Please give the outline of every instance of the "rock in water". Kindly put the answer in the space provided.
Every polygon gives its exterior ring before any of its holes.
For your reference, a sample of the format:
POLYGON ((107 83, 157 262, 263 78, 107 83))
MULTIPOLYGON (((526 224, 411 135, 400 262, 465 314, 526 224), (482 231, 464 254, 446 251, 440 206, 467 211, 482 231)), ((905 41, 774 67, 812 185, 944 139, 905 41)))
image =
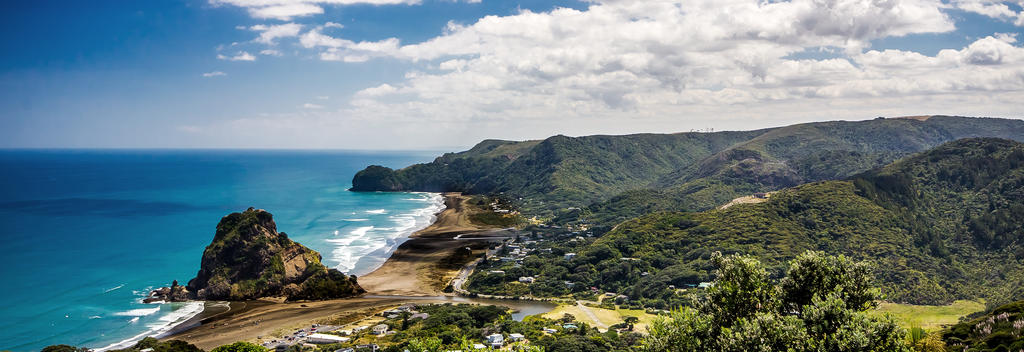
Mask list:
POLYGON ((265 210, 250 208, 244 212, 231 214, 221 219, 212 243, 206 247, 197 276, 184 288, 161 288, 152 292, 149 299, 155 300, 179 301, 183 298, 205 300, 247 300, 268 297, 284 297, 290 300, 317 300, 346 297, 366 292, 358 285, 354 276, 348 276, 334 269, 329 269, 322 264, 320 254, 288 238, 286 233, 278 233, 271 214, 265 210))
POLYGON ((395 171, 386 167, 376 165, 372 165, 358 172, 353 178, 351 191, 398 191, 404 188, 397 178, 395 171))

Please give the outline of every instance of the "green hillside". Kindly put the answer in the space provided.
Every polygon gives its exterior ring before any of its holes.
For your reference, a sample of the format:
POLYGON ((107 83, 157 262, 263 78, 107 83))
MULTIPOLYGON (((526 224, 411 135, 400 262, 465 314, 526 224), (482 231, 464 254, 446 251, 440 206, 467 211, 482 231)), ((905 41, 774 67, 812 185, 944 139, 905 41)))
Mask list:
POLYGON ((936 116, 923 121, 911 119, 877 119, 868 121, 811 123, 756 131, 572 137, 556 136, 540 141, 519 142, 487 140, 465 152, 445 154, 430 163, 413 165, 399 170, 371 166, 353 178, 353 191, 458 191, 480 194, 503 193, 524 198, 522 207, 529 215, 558 216, 564 222, 578 221, 609 225, 653 211, 710 209, 742 195, 776 190, 814 181, 843 179, 952 140, 982 136, 1024 140, 1024 121, 999 119, 936 116), (571 217, 564 214, 569 207, 587 207, 571 217))
POLYGON ((943 304, 958 299, 984 298, 992 302, 1024 297, 1024 291, 1019 284, 1024 278, 1024 201, 1024 144, 1007 140, 987 138, 956 141, 847 180, 810 183, 779 191, 765 203, 737 205, 724 210, 711 210, 697 213, 671 212, 648 215, 619 224, 614 230, 587 245, 566 248, 526 259, 521 275, 537 277, 539 282, 574 281, 577 288, 594 286, 606 291, 623 293, 639 304, 663 307, 679 302, 680 296, 670 285, 681 288, 711 279, 710 255, 716 251, 754 255, 777 277, 782 277, 785 262, 807 250, 819 250, 831 254, 844 254, 856 259, 871 259, 888 298, 897 302, 943 304), (576 258, 566 262, 558 254, 578 251, 576 258))

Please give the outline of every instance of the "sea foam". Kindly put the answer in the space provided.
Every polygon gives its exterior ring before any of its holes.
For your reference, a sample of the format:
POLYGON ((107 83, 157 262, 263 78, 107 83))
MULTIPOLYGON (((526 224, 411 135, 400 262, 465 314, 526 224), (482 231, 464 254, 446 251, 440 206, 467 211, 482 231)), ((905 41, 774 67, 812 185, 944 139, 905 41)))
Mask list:
POLYGON ((151 315, 159 312, 160 306, 152 308, 148 308, 134 309, 126 311, 114 313, 114 315, 119 316, 127 316, 138 317, 151 315))
MULTIPOLYGON (((331 253, 331 259, 339 264, 335 267, 344 272, 360 275, 370 272, 383 263, 389 255, 411 235, 416 232, 429 226, 436 219, 436 214, 445 209, 444 199, 442 195, 434 193, 412 193, 420 198, 410 198, 402 199, 407 201, 426 202, 426 206, 418 209, 389 216, 388 220, 393 226, 376 226, 360 227, 352 231, 344 238, 329 239, 326 241, 336 246, 331 253)), ((373 214, 385 214, 390 211, 384 209, 364 211, 373 214)))
MULTIPOLYGON (((172 305, 179 305, 181 306, 161 316, 154 322, 146 325, 147 331, 104 347, 91 350, 97 352, 102 352, 110 350, 127 348, 132 346, 139 341, 146 337, 160 337, 170 331, 176 326, 188 320, 202 312, 204 309, 204 302, 187 302, 183 303, 172 303, 172 305)), ((129 323, 134 323, 138 321, 139 317, 137 316, 129 323)), ((156 307, 152 314, 160 310, 162 307, 156 307)), ((131 311, 152 310, 154 309, 138 309, 131 311)))

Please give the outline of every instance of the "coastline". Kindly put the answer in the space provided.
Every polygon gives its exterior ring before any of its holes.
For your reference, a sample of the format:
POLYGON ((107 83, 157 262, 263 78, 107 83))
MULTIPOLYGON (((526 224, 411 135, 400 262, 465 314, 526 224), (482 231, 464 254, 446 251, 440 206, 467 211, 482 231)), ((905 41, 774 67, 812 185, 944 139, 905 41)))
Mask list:
POLYGON ((481 255, 491 240, 510 236, 505 230, 481 227, 472 223, 469 218, 471 214, 470 207, 467 203, 469 198, 458 193, 445 193, 445 209, 437 215, 435 221, 427 227, 410 235, 408 239, 400 245, 380 267, 358 279, 360 284, 369 294, 376 295, 403 296, 434 296, 447 295, 441 292, 470 258, 461 258, 457 250, 470 247, 474 256, 481 255), (474 238, 458 239, 459 235, 470 234, 475 234, 474 238))
POLYGON ((511 236, 509 230, 480 227, 470 222, 471 210, 467 203, 469 198, 459 193, 444 193, 445 207, 427 227, 411 234, 388 258, 382 265, 368 274, 358 278, 358 282, 367 292, 364 296, 313 302, 284 302, 266 300, 247 302, 232 302, 226 311, 208 314, 204 311, 160 338, 164 340, 179 339, 208 350, 221 345, 241 341, 257 341, 258 337, 269 337, 280 331, 288 331, 314 323, 342 323, 359 319, 387 307, 410 302, 429 303, 451 302, 453 294, 441 293, 444 288, 468 262, 485 251, 490 241, 511 236), (467 247, 472 249, 472 256, 458 250, 467 247), (463 239, 456 237, 471 233, 476 236, 463 239))

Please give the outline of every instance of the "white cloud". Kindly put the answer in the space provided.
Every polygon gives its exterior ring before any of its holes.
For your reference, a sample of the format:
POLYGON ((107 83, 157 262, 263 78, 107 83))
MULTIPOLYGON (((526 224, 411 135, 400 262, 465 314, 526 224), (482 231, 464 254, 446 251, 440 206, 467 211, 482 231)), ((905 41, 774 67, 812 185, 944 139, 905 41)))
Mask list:
POLYGON ((253 55, 245 51, 237 52, 235 56, 226 56, 222 54, 218 54, 217 58, 221 60, 234 61, 254 61, 257 59, 253 55))
POLYGON ((303 26, 301 24, 291 23, 284 23, 286 24, 272 25, 255 25, 249 28, 250 30, 260 32, 260 35, 253 41, 260 43, 271 45, 276 44, 274 39, 281 38, 294 37, 298 35, 303 26))
POLYGON ((202 76, 203 77, 211 77, 226 76, 226 73, 225 73, 221 71, 214 71, 212 72, 203 73, 202 76))
POLYGON ((321 33, 321 28, 315 28, 303 34, 300 38, 300 43, 303 47, 310 48, 318 47, 339 48, 351 44, 351 41, 342 39, 334 38, 321 33))
POLYGON ((265 49, 260 51, 261 56, 262 55, 269 56, 280 56, 284 55, 279 51, 274 49, 265 49))
POLYGON ((310 103, 306 103, 301 106, 304 109, 320 109, 325 108, 321 105, 310 103))
POLYGON ((954 7, 961 10, 975 13, 1001 20, 1012 22, 1017 26, 1024 26, 1024 11, 1014 11, 1010 5, 1014 5, 1018 8, 1024 7, 1024 1, 1017 0, 1015 1, 991 0, 953 0, 951 4, 954 7))
POLYGON ((295 17, 300 17, 318 14, 322 14, 324 11, 322 7, 316 5, 305 3, 295 3, 291 4, 286 4, 261 7, 249 8, 248 11, 251 17, 262 19, 276 19, 285 21, 290 20, 295 17))
MULTIPOLYGON (((327 61, 360 62, 383 58, 404 60, 412 67, 401 80, 376 84, 353 95, 348 105, 337 111, 303 111, 295 115, 246 119, 246 126, 266 126, 268 132, 303 127, 308 134, 343 130, 375 131, 401 137, 402 143, 435 143, 429 133, 443 133, 463 139, 446 143, 471 143, 483 137, 538 138, 554 133, 579 134, 688 130, 692 128, 747 129, 804 121, 938 113, 947 114, 1013 116, 1024 110, 1024 51, 1013 34, 993 34, 962 47, 948 48, 932 56, 905 50, 870 50, 870 43, 875 39, 954 31, 954 21, 942 11, 956 5, 924 0, 799 0, 785 1, 731 0, 595 0, 585 11, 563 8, 541 13, 527 11, 507 16, 488 16, 468 24, 449 23, 443 34, 420 43, 404 44, 395 38, 366 42, 325 34, 325 26, 311 28, 297 36, 299 44, 327 61), (792 59, 794 54, 823 50, 833 51, 826 59, 792 59)), ((368 139, 365 147, 402 147, 368 139)), ((325 143, 338 137, 322 133, 325 143)))
POLYGON ((382 5, 412 5, 419 4, 421 0, 209 0, 212 5, 227 5, 245 8, 251 17, 262 19, 276 19, 286 21, 294 18, 320 14, 324 13, 323 5, 354 5, 359 4, 382 5))

